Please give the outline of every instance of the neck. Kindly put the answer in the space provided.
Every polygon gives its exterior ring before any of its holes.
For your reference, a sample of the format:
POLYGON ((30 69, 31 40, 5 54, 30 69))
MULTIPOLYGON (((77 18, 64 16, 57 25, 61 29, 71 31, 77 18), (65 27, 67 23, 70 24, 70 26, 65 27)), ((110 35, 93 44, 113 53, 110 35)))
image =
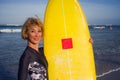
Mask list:
POLYGON ((39 52, 38 45, 40 44, 33 44, 29 42, 28 43, 27 45, 32 48, 39 52))

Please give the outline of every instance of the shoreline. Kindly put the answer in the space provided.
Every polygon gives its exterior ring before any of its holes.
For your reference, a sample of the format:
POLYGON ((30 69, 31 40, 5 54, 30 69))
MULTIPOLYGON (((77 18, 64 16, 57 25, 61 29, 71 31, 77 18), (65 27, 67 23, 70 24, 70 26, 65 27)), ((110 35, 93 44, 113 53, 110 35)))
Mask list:
POLYGON ((120 80, 120 63, 119 65, 120 61, 120 56, 118 55, 116 55, 102 56, 101 57, 97 55, 95 57, 96 71, 97 77, 96 75, 97 80, 120 80))
POLYGON ((104 75, 100 77, 97 77, 97 80, 120 80, 120 70, 116 71, 115 71, 108 74, 104 75))

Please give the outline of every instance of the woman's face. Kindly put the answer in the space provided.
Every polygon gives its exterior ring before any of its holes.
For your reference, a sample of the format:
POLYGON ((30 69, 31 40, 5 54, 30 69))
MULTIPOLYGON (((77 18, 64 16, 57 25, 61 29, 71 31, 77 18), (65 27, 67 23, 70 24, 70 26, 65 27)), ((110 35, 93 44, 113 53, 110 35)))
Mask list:
POLYGON ((40 41, 42 37, 42 32, 41 28, 36 25, 34 26, 32 26, 28 31, 28 35, 27 33, 28 37, 28 42, 32 43, 33 44, 39 44, 40 41))

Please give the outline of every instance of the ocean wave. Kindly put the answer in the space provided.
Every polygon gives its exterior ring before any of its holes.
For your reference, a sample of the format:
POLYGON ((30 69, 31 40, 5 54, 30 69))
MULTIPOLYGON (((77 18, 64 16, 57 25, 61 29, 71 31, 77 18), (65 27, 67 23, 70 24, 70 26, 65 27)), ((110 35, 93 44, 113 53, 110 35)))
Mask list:
POLYGON ((120 66, 119 68, 113 69, 106 72, 99 75, 97 75, 97 79, 98 78, 102 77, 113 72, 119 71, 120 70, 120 66))
POLYGON ((1 34, 2 32, 6 33, 17 32, 21 32, 21 29, 0 29, 1 34))

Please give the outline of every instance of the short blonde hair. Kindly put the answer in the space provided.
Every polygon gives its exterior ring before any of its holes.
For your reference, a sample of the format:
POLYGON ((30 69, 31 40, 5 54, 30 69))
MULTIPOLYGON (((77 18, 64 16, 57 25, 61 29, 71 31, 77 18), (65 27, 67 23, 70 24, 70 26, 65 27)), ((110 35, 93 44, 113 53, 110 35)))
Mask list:
POLYGON ((32 28, 32 26, 35 26, 36 25, 41 28, 43 34, 43 24, 41 20, 37 17, 31 17, 27 19, 23 25, 21 33, 22 38, 25 40, 29 39, 28 38, 28 35, 27 34, 28 30, 32 28))

